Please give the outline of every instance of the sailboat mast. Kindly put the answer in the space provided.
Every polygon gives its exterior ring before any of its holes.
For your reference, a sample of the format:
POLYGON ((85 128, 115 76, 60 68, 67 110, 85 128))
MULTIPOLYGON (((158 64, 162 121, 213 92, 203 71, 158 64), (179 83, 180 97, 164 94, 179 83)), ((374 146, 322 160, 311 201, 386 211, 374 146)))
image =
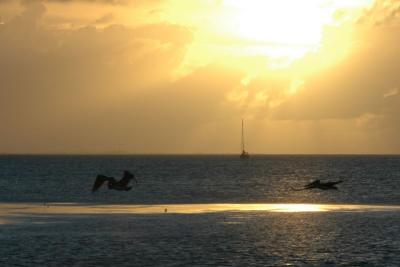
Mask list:
POLYGON ((242 151, 240 157, 241 159, 245 159, 249 158, 249 156, 248 152, 245 151, 245 146, 244 129, 244 121, 242 118, 242 130, 241 134, 242 132, 241 141, 242 151))
POLYGON ((246 151, 245 150, 244 135, 244 122, 242 118, 242 139, 241 137, 242 141, 241 139, 242 143, 242 152, 246 151))

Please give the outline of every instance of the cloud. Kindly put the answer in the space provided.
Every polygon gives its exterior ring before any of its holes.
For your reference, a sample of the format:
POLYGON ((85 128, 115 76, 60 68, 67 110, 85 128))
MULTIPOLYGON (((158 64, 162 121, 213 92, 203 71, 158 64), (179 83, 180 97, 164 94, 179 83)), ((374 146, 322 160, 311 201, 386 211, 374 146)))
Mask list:
POLYGON ((385 93, 384 93, 383 97, 386 98, 395 96, 399 94, 399 92, 400 92, 398 88, 394 88, 389 90, 385 93))
POLYGON ((114 19, 114 15, 112 13, 108 13, 104 15, 97 19, 96 18, 95 24, 104 24, 112 22, 114 19))
MULTIPOLYGON (((192 40, 192 33, 184 27, 168 24, 154 24, 133 28, 120 25, 113 25, 100 30, 88 25, 75 30, 61 30, 50 28, 40 23, 45 11, 43 4, 39 2, 26 4, 23 12, 0 27, 0 81, 1 85, 0 98, 1 141, 0 150, 26 151, 75 149, 95 146, 104 141, 101 137, 96 138, 91 135, 99 135, 108 138, 96 131, 116 120, 110 112, 103 114, 103 110, 113 110, 128 99, 133 99, 145 89, 168 83, 174 69, 179 66, 186 51, 186 47, 192 40), (105 115, 99 118, 98 113, 105 115)), ((131 114, 123 114, 121 120, 129 120, 131 114)), ((105 130, 104 132, 116 136, 118 132, 105 130)))
POLYGON ((114 4, 120 4, 128 1, 130 0, 46 0, 44 1, 53 2, 62 2, 66 3, 71 2, 82 2, 97 3, 114 4))
MULTIPOLYGON (((161 2, 164 0, 38 0, 37 1, 50 2, 68 3, 72 3, 83 2, 96 4, 101 3, 99 4, 114 5, 126 5, 130 4, 135 5, 141 5, 161 2)), ((29 1, 36 1, 36 0, 26 0, 29 1)))
MULTIPOLYGON (((298 93, 287 98, 274 112, 274 117, 280 119, 310 120, 321 119, 342 119, 355 118, 366 113, 378 113, 387 108, 398 108, 389 104, 383 96, 388 94, 388 88, 398 88, 400 84, 400 77, 397 72, 400 67, 400 58, 397 45, 400 41, 400 24, 394 27, 378 28, 372 27, 365 30, 358 46, 346 59, 336 65, 318 72, 307 79, 302 89, 298 93)), ((398 101, 397 97, 392 101, 398 101)))
MULTIPOLYGON (((0 4, 4 3, 15 2, 19 2, 23 4, 33 3, 38 2, 42 3, 49 2, 70 3, 78 2, 97 3, 115 5, 125 4, 131 2, 143 2, 143 0, 0 0, 0 4)), ((155 1, 157 0, 152 0, 155 1)))
POLYGON ((1 129, 0 151, 16 152, 61 153, 98 153, 119 152, 156 153, 164 151, 177 151, 189 153, 193 148, 204 149, 199 142, 193 142, 198 130, 220 119, 222 113, 231 115, 237 111, 223 104, 227 94, 240 83, 245 74, 231 67, 214 64, 204 66, 177 80, 172 79, 174 71, 179 67, 193 38, 193 33, 185 27, 166 23, 146 24, 135 28, 116 24, 99 29, 92 26, 85 26, 75 29, 60 29, 47 26, 43 20, 46 10, 43 3, 35 2, 25 6, 26 10, 0 27, 0 75, 0 113, 1 129))
MULTIPOLYGON (((196 42, 195 32, 185 26, 168 23, 147 23, 134 27, 116 23, 118 16, 103 8, 93 17, 73 28, 56 27, 49 22, 46 8, 51 9, 47 2, 25 1, 23 12, 0 24, 0 136, 0 152, 95 153, 120 152, 150 153, 169 152, 235 152, 240 142, 240 118, 245 117, 250 151, 261 153, 343 153, 400 152, 398 115, 400 111, 400 96, 396 90, 400 85, 398 73, 400 59, 397 46, 400 40, 400 27, 394 18, 386 25, 359 23, 354 26, 354 48, 343 60, 324 68, 314 68, 312 63, 326 60, 324 56, 339 57, 332 47, 322 47, 323 52, 314 52, 287 69, 251 71, 244 70, 247 62, 257 62, 256 66, 265 66, 268 59, 258 56, 223 57, 229 64, 208 63, 192 69, 185 76, 177 78, 176 71, 182 67, 189 46, 196 42), (104 23, 100 29, 95 23, 104 23)), ((325 30, 325 45, 329 43, 330 28, 325 30)))
POLYGON ((161 3, 166 0, 0 0, 0 6, 1 4, 12 3, 20 3, 23 5, 33 3, 57 3, 66 4, 83 3, 94 4, 109 5, 109 6, 113 5, 128 6, 128 5, 133 6, 141 6, 152 5, 161 3))
POLYGON ((375 2, 372 8, 365 10, 363 16, 359 19, 358 24, 367 24, 375 26, 386 26, 394 23, 394 24, 398 23, 400 16, 400 2, 396 0, 380 0, 375 2))
MULTIPOLYGON (((325 134, 327 139, 321 143, 319 152, 330 151, 335 151, 334 147, 328 148, 327 141, 335 144, 337 149, 351 153, 372 153, 399 153, 400 149, 399 135, 400 130, 398 114, 400 114, 400 96, 397 89, 400 85, 400 77, 398 73, 400 66, 400 55, 398 51, 398 44, 400 40, 400 21, 397 16, 393 16, 395 8, 387 6, 384 10, 378 9, 375 5, 374 12, 378 12, 381 19, 373 20, 375 23, 357 23, 354 27, 355 40, 353 48, 346 58, 340 60, 334 65, 306 75, 300 89, 291 94, 287 94, 290 84, 283 79, 274 84, 267 80, 258 84, 257 88, 284 88, 278 93, 267 93, 268 97, 263 109, 258 109, 259 114, 271 118, 273 122, 285 122, 292 124, 306 125, 310 123, 321 123, 317 131, 319 140, 325 134), (351 149, 344 146, 350 143, 354 144, 351 149), (339 122, 335 127, 333 121, 339 122)), ((292 70, 301 70, 301 67, 310 65, 314 58, 324 56, 317 52, 309 55, 292 66, 292 70)), ((308 134, 312 134, 313 128, 309 128, 308 134)), ((294 78, 287 75, 289 81, 294 78)), ((314 137, 314 145, 318 143, 314 137)))

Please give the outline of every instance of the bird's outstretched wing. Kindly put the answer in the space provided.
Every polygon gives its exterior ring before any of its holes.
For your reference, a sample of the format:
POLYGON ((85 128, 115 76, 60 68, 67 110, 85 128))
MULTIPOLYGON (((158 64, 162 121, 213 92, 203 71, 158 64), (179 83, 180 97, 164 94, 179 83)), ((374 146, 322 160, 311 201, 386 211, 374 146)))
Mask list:
POLYGON ((105 181, 109 181, 110 182, 114 181, 115 183, 115 179, 113 177, 109 177, 102 175, 97 175, 97 176, 92 188, 92 193, 96 191, 102 186, 105 181))
POLYGON ((300 191, 312 189, 318 187, 321 183, 319 179, 317 180, 316 180, 310 183, 305 185, 301 188, 295 188, 291 187, 292 190, 295 191, 300 191))
POLYGON ((127 186, 131 180, 134 180, 137 184, 137 181, 134 175, 132 174, 128 171, 124 171, 122 179, 117 183, 121 186, 127 186))
POLYGON ((312 188, 319 185, 320 184, 320 180, 318 180, 320 179, 316 180, 310 183, 305 185, 304 188, 312 188))
POLYGON ((334 186, 338 184, 343 182, 343 180, 338 180, 340 181, 333 182, 329 182, 325 183, 325 185, 330 186, 334 186))

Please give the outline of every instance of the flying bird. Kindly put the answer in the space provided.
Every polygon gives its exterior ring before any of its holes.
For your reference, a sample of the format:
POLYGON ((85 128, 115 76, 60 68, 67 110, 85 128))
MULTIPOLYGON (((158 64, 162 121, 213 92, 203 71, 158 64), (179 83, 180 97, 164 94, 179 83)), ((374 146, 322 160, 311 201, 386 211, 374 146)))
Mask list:
POLYGON ((132 189, 132 187, 128 185, 131 180, 133 180, 137 183, 135 176, 128 171, 124 171, 122 179, 118 181, 113 177, 109 177, 104 175, 97 175, 96 179, 92 188, 92 193, 96 191, 102 186, 104 182, 108 182, 107 187, 108 185, 108 189, 112 189, 122 191, 128 191, 132 189))
POLYGON ((300 191, 305 190, 317 188, 317 189, 326 190, 335 190, 339 189, 335 186, 338 184, 344 182, 341 180, 334 182, 328 182, 324 183, 319 180, 319 179, 307 184, 301 188, 297 189, 293 188, 291 189, 295 191, 300 191))

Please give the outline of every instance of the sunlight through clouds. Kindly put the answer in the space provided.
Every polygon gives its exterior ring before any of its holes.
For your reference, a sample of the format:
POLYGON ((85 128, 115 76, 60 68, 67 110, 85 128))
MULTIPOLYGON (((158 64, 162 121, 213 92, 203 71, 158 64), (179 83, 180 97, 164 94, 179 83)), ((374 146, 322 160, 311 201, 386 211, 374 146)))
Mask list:
POLYGON ((2 122, 0 152, 87 152, 128 151, 132 153, 193 153, 236 153, 239 133, 238 122, 242 118, 248 119, 249 149, 257 153, 327 153, 335 151, 365 153, 384 147, 385 152, 400 151, 397 117, 399 110, 399 55, 398 50, 400 22, 398 1, 380 0, 312 0, 308 1, 230 0, 205 0, 101 1, 29 1, 9 0, 0 2, 0 68, 6 71, 0 72, 0 118, 2 122))
POLYGON ((300 58, 307 52, 317 49, 321 44, 324 27, 328 25, 333 25, 335 21, 334 15, 338 10, 349 9, 364 8, 371 4, 371 0, 361 1, 332 1, 320 0, 304 1, 282 0, 284 1, 256 0, 245 1, 239 0, 225 0, 222 4, 217 22, 222 24, 215 26, 220 26, 221 35, 228 35, 232 37, 231 41, 233 45, 235 41, 242 44, 246 52, 254 54, 263 54, 270 57, 279 58, 286 57, 292 60, 300 58))

